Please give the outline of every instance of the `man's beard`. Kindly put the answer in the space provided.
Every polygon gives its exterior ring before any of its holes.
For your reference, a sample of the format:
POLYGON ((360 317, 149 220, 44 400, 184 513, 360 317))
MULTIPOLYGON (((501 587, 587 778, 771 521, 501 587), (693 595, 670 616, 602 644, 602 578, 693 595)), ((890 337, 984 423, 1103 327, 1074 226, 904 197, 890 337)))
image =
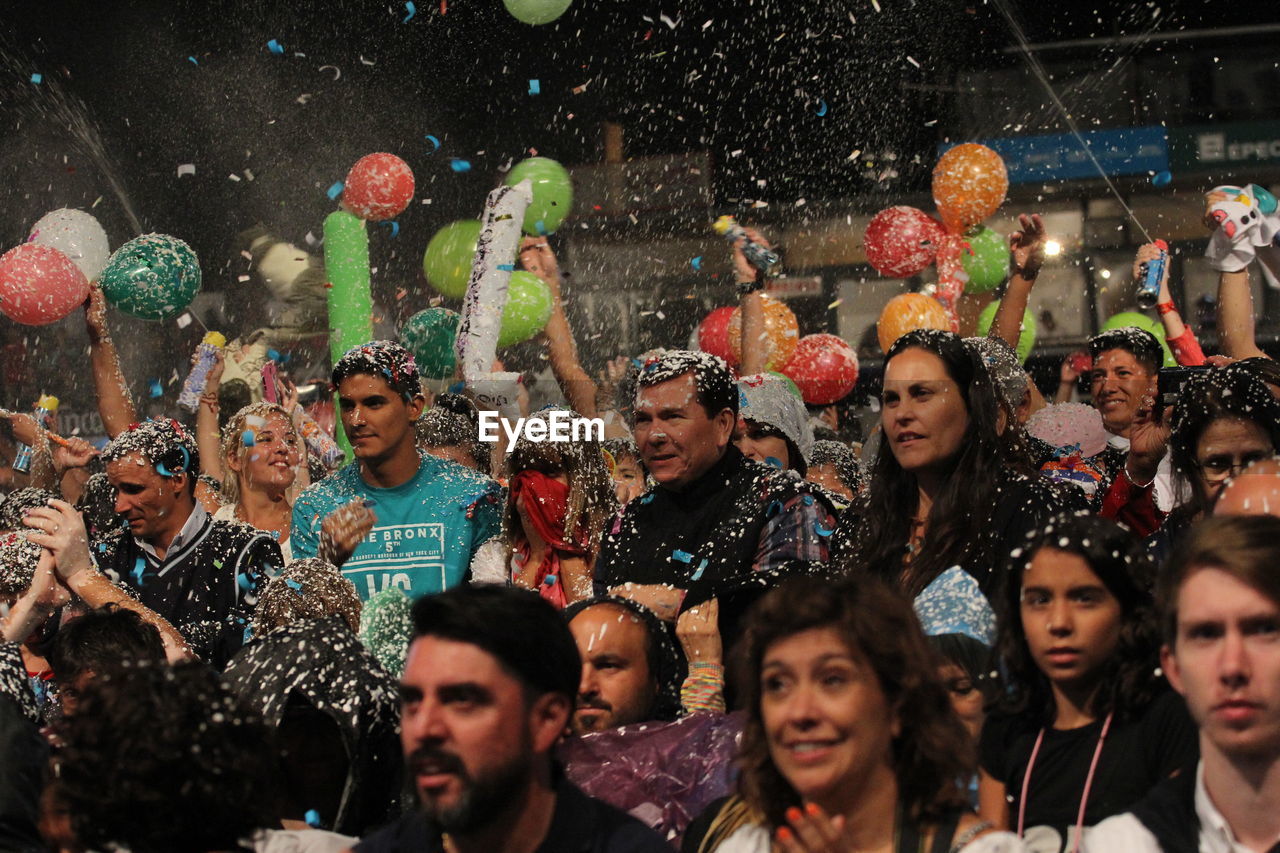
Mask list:
POLYGON ((532 773, 532 758, 529 748, 523 747, 505 763, 473 778, 458 757, 444 751, 427 747, 418 749, 409 758, 408 764, 411 771, 416 763, 431 761, 457 776, 460 790, 457 800, 449 806, 440 806, 427 801, 419 792, 419 802, 427 818, 445 832, 464 834, 472 832, 492 821, 494 817, 509 807, 527 783, 532 773))

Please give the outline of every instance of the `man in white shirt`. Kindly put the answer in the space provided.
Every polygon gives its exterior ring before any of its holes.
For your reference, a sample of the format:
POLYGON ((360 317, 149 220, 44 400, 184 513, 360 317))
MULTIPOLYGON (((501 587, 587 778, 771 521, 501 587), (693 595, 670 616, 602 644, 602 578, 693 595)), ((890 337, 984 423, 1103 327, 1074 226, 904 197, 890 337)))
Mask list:
POLYGON ((1199 851, 1203 853, 1262 853, 1280 848, 1280 517, 1258 516, 1213 518, 1196 526, 1159 581, 1166 639, 1161 655, 1162 665, 1173 687, 1183 695, 1200 729, 1201 760, 1195 770, 1189 768, 1158 786, 1133 811, 1108 819, 1085 834, 1085 851, 1199 851))

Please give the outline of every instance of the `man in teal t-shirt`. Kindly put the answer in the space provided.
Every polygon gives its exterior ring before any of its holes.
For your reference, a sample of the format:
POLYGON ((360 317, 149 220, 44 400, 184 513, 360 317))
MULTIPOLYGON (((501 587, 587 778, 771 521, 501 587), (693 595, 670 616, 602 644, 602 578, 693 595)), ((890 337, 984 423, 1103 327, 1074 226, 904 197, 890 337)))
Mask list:
POLYGON ((317 556, 338 566, 365 600, 389 586, 399 586, 411 599, 453 587, 464 580, 474 551, 501 528, 501 497, 499 484, 461 465, 418 453, 413 425, 425 406, 416 366, 410 353, 394 341, 374 341, 349 350, 334 367, 332 378, 337 389, 343 426, 357 460, 307 489, 294 505, 291 536, 294 558, 317 556))

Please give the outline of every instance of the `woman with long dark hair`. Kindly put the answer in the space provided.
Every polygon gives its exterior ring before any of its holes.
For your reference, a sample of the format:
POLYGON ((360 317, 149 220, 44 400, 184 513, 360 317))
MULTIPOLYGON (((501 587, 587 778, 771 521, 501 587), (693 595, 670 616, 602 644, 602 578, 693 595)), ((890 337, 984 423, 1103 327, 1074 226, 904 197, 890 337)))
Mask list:
POLYGON ((1062 490, 1034 473, 1027 462, 1012 410, 996 392, 982 359, 954 333, 919 329, 897 339, 886 357, 881 422, 883 434, 865 498, 852 506, 842 521, 856 564, 877 572, 914 598, 945 569, 958 565, 974 577, 989 598, 996 587, 997 571, 1007 553, 1031 530, 1059 511, 1084 507, 1078 490, 1062 490))
POLYGON ((1194 522, 1206 516, 1226 482, 1256 461, 1272 457, 1280 448, 1280 405, 1264 381, 1243 362, 1236 362, 1193 378, 1186 383, 1180 392, 1171 417, 1169 443, 1175 491, 1181 500, 1150 538, 1148 544, 1153 557, 1161 563, 1194 522))
POLYGON ((752 609, 745 632, 742 681, 746 691, 747 718, 741 743, 738 794, 710 806, 687 830, 683 847, 686 853, 756 853, 809 850, 1002 851, 1013 839, 1006 833, 992 833, 970 812, 961 782, 972 769, 973 746, 936 672, 936 660, 908 603, 875 578, 831 582, 797 577, 769 593, 752 609))
POLYGON ((1015 829, 1037 853, 1077 850, 1084 828, 1128 809, 1160 780, 1194 764, 1197 758, 1197 732, 1180 697, 1169 689, 1158 668, 1160 633, 1151 592, 1154 568, 1128 530, 1107 519, 1081 514, 1056 517, 1012 555, 1004 593, 1000 598, 1000 651, 1010 687, 1002 712, 988 717, 981 738, 980 815, 994 824, 1015 829))

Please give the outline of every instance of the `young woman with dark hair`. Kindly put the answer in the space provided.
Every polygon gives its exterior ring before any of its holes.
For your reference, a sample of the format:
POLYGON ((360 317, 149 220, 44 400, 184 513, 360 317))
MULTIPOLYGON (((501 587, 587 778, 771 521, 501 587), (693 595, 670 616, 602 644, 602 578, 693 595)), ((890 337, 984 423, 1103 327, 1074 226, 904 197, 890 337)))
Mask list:
POLYGON ((534 442, 522 436, 505 462, 510 479, 501 537, 493 538, 479 548, 470 568, 474 582, 510 582, 538 592, 559 608, 592 596, 595 563, 606 524, 618 507, 613 484, 599 440, 579 437, 567 442, 534 442))
POLYGON ((1082 514, 1056 517, 1012 555, 1004 595, 999 598, 1001 632, 998 647, 1011 688, 1001 713, 988 717, 981 737, 980 815, 998 826, 1014 827, 1033 851, 1077 851, 1083 828, 1128 809, 1159 781, 1193 764, 1197 758, 1196 729, 1180 697, 1170 690, 1158 668, 1159 628, 1152 598, 1153 567, 1128 530, 1106 519, 1082 514))
POLYGON ((1078 490, 1062 490, 1034 473, 1027 463, 1012 411, 998 396, 981 358, 951 332, 919 330, 904 335, 891 347, 886 359, 881 420, 883 435, 866 494, 847 511, 841 525, 851 538, 854 564, 874 570, 914 598, 945 569, 958 565, 978 580, 983 592, 991 597, 1004 556, 1032 530, 1057 512, 1084 506, 1078 490))
POLYGON ((822 850, 967 851, 1004 851, 1013 840, 1007 833, 993 833, 970 812, 962 781, 972 770, 973 746, 936 672, 936 660, 907 601, 871 577, 833 583, 803 577, 789 581, 767 595, 752 609, 744 637, 742 662, 747 716, 741 747, 738 795, 712 804, 686 831, 683 848, 688 853, 753 853, 822 850))

